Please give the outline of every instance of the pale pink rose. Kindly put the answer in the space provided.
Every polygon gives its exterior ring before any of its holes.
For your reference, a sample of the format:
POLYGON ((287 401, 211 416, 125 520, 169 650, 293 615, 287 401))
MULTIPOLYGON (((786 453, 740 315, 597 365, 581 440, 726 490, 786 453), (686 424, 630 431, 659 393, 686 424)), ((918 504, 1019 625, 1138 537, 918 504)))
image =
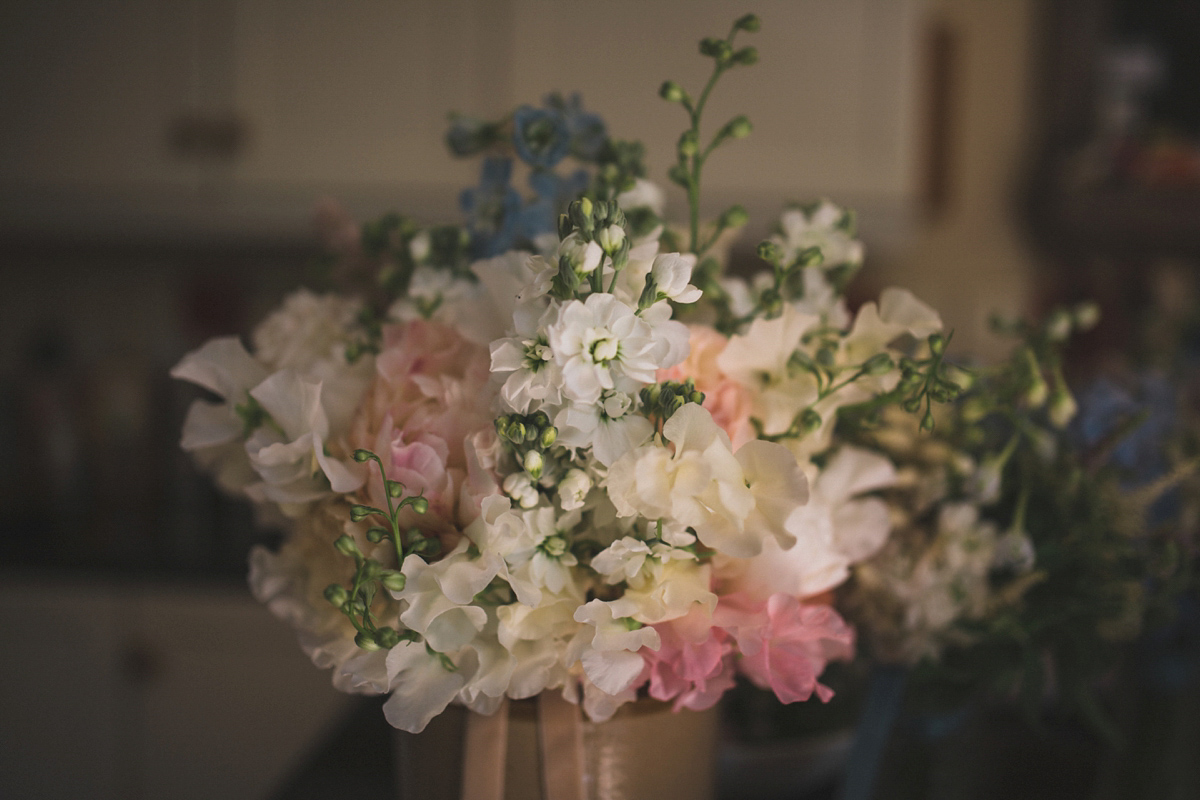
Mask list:
MULTIPOLYGON (((349 439, 352 448, 370 448, 383 459, 389 478, 403 483, 407 494, 424 494, 430 505, 425 516, 406 510, 400 524, 441 536, 445 547, 453 547, 462 528, 479 516, 482 497, 495 492, 494 458, 481 457, 479 450, 494 441, 492 395, 488 387, 490 359, 487 349, 470 342, 449 326, 423 319, 384 328, 383 348, 376 359, 376 375, 353 422, 349 439)), ((372 464, 367 490, 369 503, 378 507, 387 507, 377 467, 372 464)))
POLYGON ((717 360, 728 343, 729 339, 709 326, 689 325, 690 353, 682 363, 668 369, 657 371, 657 381, 681 381, 691 377, 699 391, 705 394, 704 408, 709 411, 715 422, 729 435, 734 451, 755 437, 750 421, 752 405, 750 394, 745 387, 725 375, 717 365, 717 360))
POLYGON ((723 628, 734 637, 743 656, 738 663, 739 669, 760 688, 770 688, 783 703, 808 700, 814 693, 824 702, 833 696, 832 690, 817 681, 828 661, 852 658, 854 649, 854 632, 830 605, 803 604, 794 597, 780 593, 774 594, 764 603, 741 593, 721 597, 713 618, 714 624, 723 628))

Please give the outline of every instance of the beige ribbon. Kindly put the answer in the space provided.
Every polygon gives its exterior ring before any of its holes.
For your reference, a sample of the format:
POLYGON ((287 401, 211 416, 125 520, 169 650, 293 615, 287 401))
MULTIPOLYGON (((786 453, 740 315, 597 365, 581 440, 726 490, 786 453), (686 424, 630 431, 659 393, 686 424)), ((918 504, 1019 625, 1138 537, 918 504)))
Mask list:
MULTIPOLYGON (((537 699, 537 728, 540 754, 543 800, 585 800, 585 791, 583 783, 584 767, 583 731, 580 709, 555 692, 543 692, 537 699)), ((465 734, 461 800, 504 800, 505 792, 509 713, 507 698, 493 715, 468 714, 465 734)))

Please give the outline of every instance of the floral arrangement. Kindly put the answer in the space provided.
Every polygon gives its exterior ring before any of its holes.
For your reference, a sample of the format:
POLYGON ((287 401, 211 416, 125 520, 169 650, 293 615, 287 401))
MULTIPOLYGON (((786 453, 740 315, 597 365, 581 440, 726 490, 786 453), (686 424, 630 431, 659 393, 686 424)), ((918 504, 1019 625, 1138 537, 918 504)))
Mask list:
POLYGON ((669 81, 660 94, 688 115, 669 177, 688 194, 689 216, 681 228, 663 220, 662 192, 645 179, 640 144, 611 138, 600 118, 558 95, 494 121, 455 117, 446 141, 457 156, 483 156, 481 184, 462 193, 465 224, 428 226, 396 214, 359 226, 328 208, 321 219, 342 294, 296 292, 254 330, 249 350, 235 337, 216 339, 186 356, 172 373, 216 395, 191 406, 181 444, 227 489, 249 498, 286 535, 279 550, 254 549, 249 580, 256 596, 297 629, 302 647, 346 691, 389 695, 384 714, 397 727, 417 732, 453 701, 487 715, 507 699, 558 691, 601 721, 641 693, 682 708, 710 708, 740 674, 789 703, 832 694, 819 680, 827 661, 852 657, 855 633, 832 605, 832 592, 887 543, 895 512, 879 492, 907 491, 893 453, 844 433, 912 414, 914 428, 932 429, 935 403, 956 398, 964 375, 943 362, 946 340, 938 314, 904 289, 889 289, 851 314, 841 292, 863 262, 852 214, 828 202, 786 208, 773 235, 756 249, 767 269, 748 280, 723 275, 718 245, 747 221, 738 205, 705 222, 698 211, 703 166, 716 149, 750 134, 750 121, 738 116, 702 139, 705 101, 723 73, 755 63, 757 52, 734 41, 760 25, 750 14, 699 47, 714 69, 698 96, 669 81), (519 174, 528 176, 529 196, 513 186, 519 174))

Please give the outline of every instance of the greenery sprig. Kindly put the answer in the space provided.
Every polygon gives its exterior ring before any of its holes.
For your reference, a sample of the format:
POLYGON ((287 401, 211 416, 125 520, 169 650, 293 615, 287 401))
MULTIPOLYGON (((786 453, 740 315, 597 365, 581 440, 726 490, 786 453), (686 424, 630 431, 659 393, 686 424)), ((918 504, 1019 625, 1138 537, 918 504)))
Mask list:
MULTIPOLYGON (((365 650, 391 649, 401 641, 417 641, 421 637, 413 631, 399 632, 391 626, 379 624, 375 610, 376 600, 390 592, 403 591, 407 579, 399 570, 387 567, 380 561, 364 554, 352 536, 344 534, 334 541, 334 548, 355 561, 355 572, 348 588, 340 583, 333 583, 325 588, 324 597, 345 615, 358 632, 355 638, 356 645, 365 650)), ((387 478, 381 459, 371 450, 359 449, 352 454, 358 463, 373 461, 378 465, 385 490, 386 510, 363 504, 353 504, 350 509, 351 520, 357 523, 375 516, 387 520, 388 528, 374 526, 367 529, 366 538, 375 544, 390 540, 394 546, 397 567, 402 566, 406 555, 415 554, 424 557, 437 555, 441 544, 437 538, 424 536, 415 528, 402 533, 399 518, 402 509, 410 508, 419 515, 428 511, 428 500, 421 495, 404 495, 404 485, 387 478)))
POLYGON ((740 115, 729 120, 713 135, 707 145, 701 147, 701 123, 708 98, 722 75, 735 67, 752 65, 759 59, 756 48, 749 46, 735 50, 733 46, 738 31, 755 32, 760 29, 760 20, 755 14, 747 14, 734 22, 728 35, 722 39, 707 37, 700 42, 700 53, 713 59, 713 72, 696 100, 676 81, 668 80, 660 87, 660 96, 667 101, 680 104, 689 116, 690 124, 677 142, 677 162, 668 171, 668 177, 688 193, 690 238, 687 250, 701 258, 725 229, 744 224, 747 212, 740 206, 732 207, 719 216, 711 234, 702 242, 699 209, 702 170, 707 159, 716 148, 729 141, 748 137, 753 127, 746 116, 740 115))

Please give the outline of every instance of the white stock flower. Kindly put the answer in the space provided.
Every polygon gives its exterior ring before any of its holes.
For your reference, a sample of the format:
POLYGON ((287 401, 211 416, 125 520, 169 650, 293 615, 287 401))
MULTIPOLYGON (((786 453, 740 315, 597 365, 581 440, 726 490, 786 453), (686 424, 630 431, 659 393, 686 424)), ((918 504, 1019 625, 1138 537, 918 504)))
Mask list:
POLYGON ((525 472, 515 472, 505 478, 502 485, 503 492, 517 503, 521 508, 528 509, 535 507, 540 501, 540 495, 531 476, 525 472))
POLYGON ((658 255, 654 260, 650 273, 655 282, 659 299, 668 299, 678 303, 687 304, 696 302, 702 295, 701 290, 690 284, 691 275, 696 263, 696 256, 692 254, 667 253, 658 255))
POLYGON ((654 382, 656 371, 661 365, 654 360, 654 341, 650 325, 635 314, 633 309, 610 294, 594 293, 583 302, 577 300, 567 303, 560 308, 557 319, 548 329, 548 339, 556 361, 562 370, 564 396, 579 403, 596 403, 605 389, 634 392, 642 385, 654 382))
POLYGON ((604 251, 598 242, 585 240, 580 233, 574 232, 561 242, 558 251, 559 258, 565 258, 576 272, 584 274, 590 274, 600 266, 604 258, 604 251))
POLYGON ((847 264, 858 266, 863 261, 863 245, 850 236, 842 223, 846 214, 845 210, 826 200, 822 200, 810 213, 798 208, 791 208, 784 211, 780 219, 781 235, 772 236, 772 240, 783 248, 785 264, 794 259, 800 251, 810 247, 819 247, 823 256, 822 267, 829 268, 847 264))
POLYGON ((577 468, 571 468, 557 485, 559 496, 559 506, 565 511, 570 511, 582 508, 593 485, 591 478, 585 470, 577 468))
POLYGON ((560 388, 562 380, 562 371, 554 359, 544 327, 558 314, 554 306, 543 310, 541 303, 525 303, 517 306, 513 313, 514 336, 495 340, 490 345, 492 373, 505 379, 499 394, 510 411, 526 414, 532 406, 539 408, 544 404, 557 405, 561 399, 560 388))
POLYGON ((555 416, 554 423, 559 432, 557 444, 570 448, 592 448, 592 452, 598 462, 606 466, 611 464, 627 452, 648 440, 654 431, 652 423, 645 417, 632 411, 633 397, 623 392, 604 389, 598 402, 592 404, 572 402, 555 416))
POLYGON ((657 216, 661 217, 665 207, 665 193, 658 185, 648 180, 637 178, 632 188, 619 194, 616 199, 621 209, 626 211, 643 207, 648 208, 657 216))

